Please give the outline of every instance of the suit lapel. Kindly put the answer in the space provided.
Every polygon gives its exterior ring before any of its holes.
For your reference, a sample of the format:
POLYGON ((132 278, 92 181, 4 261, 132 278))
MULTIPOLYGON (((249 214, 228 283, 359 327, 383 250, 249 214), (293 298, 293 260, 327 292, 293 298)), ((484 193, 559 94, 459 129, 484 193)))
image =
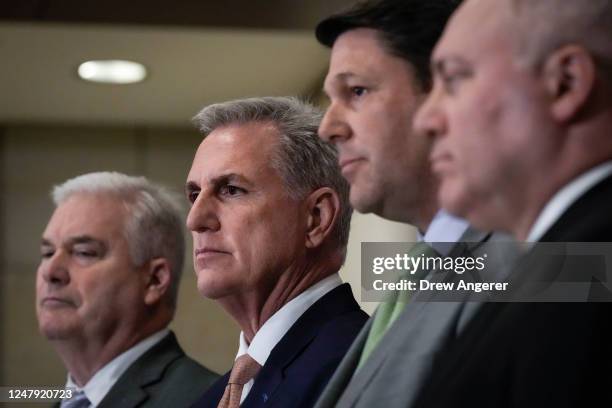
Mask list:
POLYGON ((370 329, 373 321, 373 315, 368 320, 357 336, 329 382, 325 392, 317 402, 316 407, 322 407, 333 406, 340 397, 347 387, 353 376, 360 360, 362 352, 369 334, 370 329))
POLYGON ((275 392, 285 377, 285 371, 313 340, 316 336, 321 326, 326 322, 350 311, 359 310, 359 306, 354 299, 349 284, 343 284, 328 293, 312 305, 294 324, 272 351, 264 366, 256 378, 252 389, 243 403, 244 407, 261 404, 261 398, 265 401, 274 396, 275 392))
MULTIPOLYGON (((334 401, 338 401, 337 406, 348 407, 358 405, 360 396, 373 380, 379 382, 380 373, 394 375, 392 368, 399 365, 395 359, 403 355, 411 353, 413 348, 432 341, 432 337, 438 337, 439 341, 446 342, 448 336, 454 333, 454 323, 458 321, 460 315, 462 304, 458 302, 442 302, 412 301, 401 314, 398 319, 390 328, 359 371, 353 377, 350 371, 342 378, 345 382, 334 400, 329 397, 330 403, 321 406, 335 406, 334 401)), ((478 249, 492 234, 468 228, 461 238, 467 242, 457 242, 450 252, 449 256, 460 256, 478 249)), ((372 316, 360 334, 359 338, 363 337, 364 343, 374 317, 372 316)), ((358 362, 363 344, 362 344, 356 357, 358 362)), ((351 365, 347 363, 345 368, 349 369, 351 365)), ((397 369, 406 370, 403 366, 397 369)), ((384 398, 378 401, 384 403, 384 398)))
POLYGON ((177 342, 175 335, 172 332, 135 361, 121 376, 102 401, 98 406, 100 408, 109 408, 120 406, 125 408, 137 406, 149 397, 145 387, 161 380, 165 369, 170 363, 184 355, 177 342))

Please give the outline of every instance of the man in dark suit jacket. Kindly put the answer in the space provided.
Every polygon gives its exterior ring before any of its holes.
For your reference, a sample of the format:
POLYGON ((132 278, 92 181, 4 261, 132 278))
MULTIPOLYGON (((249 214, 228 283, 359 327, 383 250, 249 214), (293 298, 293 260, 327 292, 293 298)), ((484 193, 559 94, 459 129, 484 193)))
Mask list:
MULTIPOLYGON (((312 407, 364 322, 365 316, 354 299, 347 283, 334 289, 319 300, 302 315, 274 348, 269 358, 259 373, 253 388, 241 406, 246 407, 264 406, 277 407, 312 407)), ((216 407, 224 392, 230 373, 226 373, 205 395, 197 406, 202 407, 216 407)))
POLYGON ((241 327, 238 353, 232 370, 219 380, 197 403, 197 407, 256 407, 309 407, 313 404, 367 318, 354 299, 348 283, 343 285, 337 273, 344 260, 352 211, 348 201, 348 185, 341 175, 334 148, 317 137, 317 129, 322 115, 319 110, 294 98, 267 97, 231 101, 206 107, 194 118, 204 137, 197 151, 187 179, 186 193, 192 205, 187 220, 187 225, 193 234, 195 267, 200 294, 217 301, 241 327))
MULTIPOLYGON (((612 196, 612 145, 609 132, 612 125, 612 49, 608 41, 612 34, 612 1, 585 2, 570 0, 481 2, 469 0, 456 13, 435 50, 432 63, 435 73, 434 90, 415 118, 417 127, 435 139, 432 160, 441 180, 440 199, 445 208, 467 217, 474 225, 508 231, 531 246, 530 252, 520 261, 508 280, 515 294, 543 294, 557 282, 547 282, 576 262, 566 252, 554 250, 551 256, 541 255, 547 242, 612 242, 612 218, 608 207, 612 196), (542 285, 539 292, 531 292, 534 281, 542 285)), ((588 277, 587 295, 580 303, 563 302, 521 303, 489 303, 482 307, 457 341, 449 345, 439 359, 417 402, 418 407, 569 407, 610 406, 612 398, 608 388, 612 377, 611 328, 609 321, 612 311, 609 303, 584 301, 603 298, 607 291, 596 281, 590 282, 596 263, 570 270, 575 278, 588 277)))
MULTIPOLYGON (((316 32, 318 41, 331 48, 331 58, 324 88, 331 101, 319 130, 319 136, 337 146, 343 174, 351 185, 350 203, 360 212, 371 212, 387 219, 410 224, 418 228, 422 238, 442 256, 476 257, 491 250, 491 234, 469 228, 468 223, 440 210, 437 199, 438 182, 429 167, 428 158, 431 144, 412 130, 412 118, 432 86, 428 58, 456 4, 451 0, 380 0, 359 3, 348 11, 330 16, 318 24, 316 32)), ((370 346, 379 334, 380 321, 391 303, 383 304, 363 328, 317 403, 317 408, 346 407, 409 407, 419 388, 430 371, 435 357, 442 346, 453 339, 472 315, 478 305, 462 302, 416 302, 423 294, 416 294, 410 303, 400 312, 374 347, 370 346)), ((432 273, 428 278, 436 279, 441 275, 432 273)))
POLYGON ((62 401, 62 406, 133 407, 189 406, 203 389, 208 387, 217 376, 186 356, 167 327, 174 315, 179 280, 183 262, 184 242, 180 208, 174 198, 165 190, 142 177, 133 177, 118 173, 101 172, 83 175, 67 181, 53 190, 53 197, 56 208, 43 234, 41 246, 41 260, 37 274, 37 314, 40 330, 53 345, 68 370, 67 387, 74 388, 73 397, 62 401))

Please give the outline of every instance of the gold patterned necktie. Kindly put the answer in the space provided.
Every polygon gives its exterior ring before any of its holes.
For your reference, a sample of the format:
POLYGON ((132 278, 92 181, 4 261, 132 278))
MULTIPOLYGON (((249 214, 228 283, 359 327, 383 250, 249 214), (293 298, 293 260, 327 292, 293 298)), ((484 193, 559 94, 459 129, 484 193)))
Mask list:
POLYGON ((256 376, 261 367, 262 366, 250 356, 248 354, 244 354, 236 359, 223 395, 218 405, 218 408, 235 408, 239 407, 243 386, 256 376))
MULTIPOLYGON (((380 304, 377 310, 359 361, 357 369, 361 367, 376 347, 384 335, 404 309, 409 300, 411 292, 407 291, 393 291, 384 302, 380 304)), ((425 242, 418 242, 408 251, 408 255, 413 258, 421 256, 430 257, 439 256, 439 254, 425 242)), ((418 279, 426 276, 429 271, 418 270, 413 277, 418 279)))

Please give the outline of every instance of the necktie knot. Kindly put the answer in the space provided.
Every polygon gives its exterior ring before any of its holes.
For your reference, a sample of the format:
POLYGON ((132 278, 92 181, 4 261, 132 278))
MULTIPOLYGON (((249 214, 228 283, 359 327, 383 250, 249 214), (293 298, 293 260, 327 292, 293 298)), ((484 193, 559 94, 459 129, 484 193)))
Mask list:
POLYGON ((233 367, 231 371, 229 380, 224 393, 218 405, 218 408, 234 408, 239 407, 243 386, 256 376, 261 367, 262 366, 248 354, 244 354, 236 359, 233 367))
POLYGON ((85 408, 89 406, 90 402, 85 394, 83 390, 77 390, 79 391, 74 390, 70 399, 63 399, 59 407, 64 408, 85 408))
POLYGON ((234 384, 243 385, 249 382, 257 373, 261 367, 250 355, 244 354, 236 359, 230 375, 229 383, 234 384))

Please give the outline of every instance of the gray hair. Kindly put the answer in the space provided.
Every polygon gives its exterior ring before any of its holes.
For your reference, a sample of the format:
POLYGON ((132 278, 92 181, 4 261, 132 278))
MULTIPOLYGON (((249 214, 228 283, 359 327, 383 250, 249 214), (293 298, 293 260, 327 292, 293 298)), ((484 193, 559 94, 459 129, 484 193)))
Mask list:
POLYGON ((608 82, 612 79, 612 44, 610 40, 612 36, 612 0, 606 0, 533 0, 510 0, 511 12, 519 27, 520 51, 527 59, 527 63, 536 66, 542 63, 544 58, 551 52, 564 45, 571 44, 581 45, 591 52, 599 68, 607 77, 608 82))
POLYGON ((304 198, 313 191, 321 187, 329 187, 338 193, 340 202, 340 216, 334 228, 333 236, 341 249, 345 250, 348 240, 352 210, 349 201, 349 185, 343 177, 338 164, 337 152, 334 146, 320 139, 317 134, 323 111, 294 97, 262 97, 230 101, 211 105, 204 108, 192 119, 205 138, 216 128, 237 124, 256 122, 273 123, 279 131, 279 147, 275 156, 272 160, 272 165, 282 178, 289 196, 297 200, 304 198))
POLYGON ((135 177, 116 172, 95 172, 78 176, 54 187, 51 194, 54 204, 58 206, 75 194, 109 194, 121 201, 128 212, 124 226, 124 235, 128 244, 131 260, 137 266, 141 266, 146 262, 156 257, 163 257, 169 261, 171 272, 171 282, 168 296, 168 300, 171 307, 175 308, 178 295, 178 288, 184 262, 185 242, 183 230, 183 212, 180 197, 163 187, 152 183, 144 177, 135 177))

